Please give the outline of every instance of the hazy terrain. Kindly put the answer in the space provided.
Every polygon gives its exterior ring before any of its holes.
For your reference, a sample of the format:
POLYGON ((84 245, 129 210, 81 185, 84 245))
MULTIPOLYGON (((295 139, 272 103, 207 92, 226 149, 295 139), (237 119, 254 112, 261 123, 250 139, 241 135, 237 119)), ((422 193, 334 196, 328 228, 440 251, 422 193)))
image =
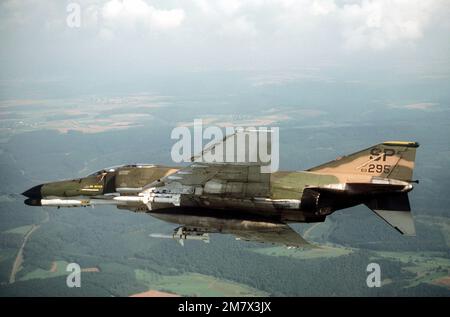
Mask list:
POLYGON ((362 76, 304 69, 289 72, 188 72, 165 76, 142 78, 137 82, 115 80, 105 83, 93 81, 77 82, 43 81, 2 82, 0 109, 0 296, 69 296, 73 295, 126 296, 150 290, 164 291, 181 295, 229 296, 266 295, 285 296, 323 295, 450 296, 450 100, 448 79, 413 76, 391 72, 389 79, 376 73, 362 76), (281 170, 301 170, 386 140, 407 140, 421 143, 416 160, 415 179, 421 180, 410 195, 418 237, 403 237, 363 206, 337 212, 324 223, 316 225, 294 225, 295 229, 324 248, 319 251, 304 251, 236 241, 230 236, 213 235, 210 244, 188 240, 184 248, 174 241, 150 238, 149 233, 170 233, 174 227, 146 215, 122 211, 109 207, 63 209, 35 208, 24 205, 20 193, 34 185, 53 180, 78 177, 107 166, 129 163, 158 163, 170 165, 171 129, 179 124, 192 122, 197 117, 213 124, 280 126, 281 170), (71 262, 79 263, 85 270, 82 274, 82 288, 67 288, 65 266, 71 262), (368 288, 366 267, 371 262, 380 263, 383 285, 379 288, 368 288))

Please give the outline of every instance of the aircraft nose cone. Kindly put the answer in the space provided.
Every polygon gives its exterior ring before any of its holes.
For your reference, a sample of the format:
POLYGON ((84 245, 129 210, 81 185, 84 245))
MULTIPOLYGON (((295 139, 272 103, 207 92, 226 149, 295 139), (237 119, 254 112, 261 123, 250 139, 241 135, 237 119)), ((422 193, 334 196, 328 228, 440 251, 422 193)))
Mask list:
POLYGON ((43 185, 41 184, 42 185, 38 185, 31 188, 22 193, 22 195, 27 196, 25 197, 36 199, 40 199, 42 198, 41 189, 43 185))

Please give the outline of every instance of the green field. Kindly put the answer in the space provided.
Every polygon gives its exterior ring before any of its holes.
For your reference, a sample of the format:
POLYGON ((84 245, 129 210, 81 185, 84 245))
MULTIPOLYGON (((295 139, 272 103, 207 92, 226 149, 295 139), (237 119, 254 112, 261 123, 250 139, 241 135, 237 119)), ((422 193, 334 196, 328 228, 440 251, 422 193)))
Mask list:
POLYGON ((5 233, 19 234, 24 235, 28 232, 30 231, 33 226, 31 225, 24 225, 26 226, 22 226, 11 229, 4 232, 5 233))
POLYGON ((348 248, 334 246, 328 245, 321 245, 317 248, 309 250, 295 249, 289 249, 285 247, 273 247, 252 249, 252 251, 256 252, 260 254, 274 256, 281 256, 293 258, 298 259, 303 259, 326 258, 331 258, 349 254, 353 252, 352 249, 348 248))
POLYGON ((332 231, 332 229, 334 225, 333 221, 329 219, 326 219, 326 221, 321 223, 316 223, 309 225, 304 226, 304 231, 303 229, 302 235, 307 241, 318 242, 329 241, 329 235, 332 231))
POLYGON ((66 270, 66 268, 69 263, 65 261, 55 261, 56 265, 56 269, 53 273, 50 268, 46 270, 39 268, 31 272, 27 273, 19 278, 20 281, 24 281, 34 279, 43 279, 67 275, 68 273, 66 270))
MULTIPOLYGON (((8 195, 0 195, 0 203, 7 202, 13 202, 14 200, 14 198, 13 198, 8 195)), ((0 153, 1 155, 1 150, 0 153)))
POLYGON ((416 221, 421 222, 425 224, 438 227, 445 239, 448 247, 449 246, 450 248, 450 219, 445 217, 425 216, 417 216, 419 217, 415 217, 416 221))
POLYGON ((17 253, 17 250, 13 249, 4 249, 0 250, 0 263, 4 261, 14 259, 17 253))
POLYGON ((336 247, 324 245, 316 249, 309 250, 293 249, 289 249, 285 247, 279 247, 261 248, 251 250, 260 254, 275 256, 284 256, 293 258, 298 259, 305 259, 328 258, 332 258, 340 256, 349 254, 353 252, 351 248, 336 247))
POLYGON ((450 272, 450 259, 442 257, 446 254, 438 252, 391 252, 382 251, 374 253, 377 255, 372 259, 377 259, 384 258, 398 261, 405 264, 404 270, 415 274, 416 276, 408 281, 409 282, 408 287, 414 287, 422 283, 433 283, 434 280, 444 277, 449 276, 450 272))
POLYGON ((148 285, 149 289, 157 290, 187 296, 267 296, 268 294, 245 285, 231 281, 221 279, 206 275, 195 273, 187 273, 180 275, 166 276, 162 276, 149 272, 141 270, 135 270, 136 279, 141 281, 148 285))

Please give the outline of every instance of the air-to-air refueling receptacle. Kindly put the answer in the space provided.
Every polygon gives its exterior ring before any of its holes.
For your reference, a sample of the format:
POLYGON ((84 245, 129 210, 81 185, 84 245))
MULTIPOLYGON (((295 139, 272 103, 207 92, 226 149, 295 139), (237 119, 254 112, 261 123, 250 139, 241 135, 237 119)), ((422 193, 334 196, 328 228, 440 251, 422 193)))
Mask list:
MULTIPOLYGON (((406 235, 415 235, 414 221, 411 215, 408 194, 416 181, 412 181, 416 150, 419 145, 415 142, 387 141, 304 171, 279 171, 271 173, 262 173, 260 163, 206 163, 197 157, 188 167, 173 167, 154 165, 126 165, 104 169, 83 178, 52 182, 34 186, 23 193, 27 198, 24 203, 31 206, 80 207, 99 205, 114 205, 121 209, 148 213, 157 218, 180 225, 169 235, 154 234, 151 236, 174 238, 182 244, 187 238, 209 242, 209 233, 227 233, 235 235, 237 239, 286 245, 290 247, 313 247, 290 227, 289 223, 302 223, 323 222, 327 216, 338 210, 364 204, 399 232, 406 235)), ((202 154, 214 150, 214 146, 204 150, 202 154)), ((223 143, 230 139, 233 135, 224 138, 223 143)))

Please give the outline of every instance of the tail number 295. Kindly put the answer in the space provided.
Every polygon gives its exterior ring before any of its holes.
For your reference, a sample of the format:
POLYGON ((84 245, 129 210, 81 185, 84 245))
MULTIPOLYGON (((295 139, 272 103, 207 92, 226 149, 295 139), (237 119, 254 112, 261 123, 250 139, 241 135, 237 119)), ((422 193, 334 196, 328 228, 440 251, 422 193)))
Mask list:
POLYGON ((389 174, 391 170, 391 165, 374 164, 370 164, 368 167, 367 172, 372 173, 376 173, 380 174, 381 173, 389 174))

